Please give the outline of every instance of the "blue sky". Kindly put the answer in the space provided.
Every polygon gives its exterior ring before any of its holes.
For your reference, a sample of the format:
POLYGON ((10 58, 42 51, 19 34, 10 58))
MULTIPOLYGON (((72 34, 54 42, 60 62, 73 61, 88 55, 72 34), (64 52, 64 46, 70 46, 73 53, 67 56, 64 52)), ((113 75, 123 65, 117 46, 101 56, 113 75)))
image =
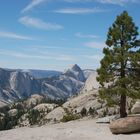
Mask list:
POLYGON ((106 36, 109 26, 111 26, 115 19, 123 10, 127 10, 132 17, 137 26, 140 27, 140 7, 140 0, 1 0, 0 5, 0 67, 8 68, 39 69, 48 69, 63 70, 69 66, 76 63, 80 65, 83 69, 88 68, 95 69, 99 67, 99 63, 102 57, 102 49, 105 45, 106 36))

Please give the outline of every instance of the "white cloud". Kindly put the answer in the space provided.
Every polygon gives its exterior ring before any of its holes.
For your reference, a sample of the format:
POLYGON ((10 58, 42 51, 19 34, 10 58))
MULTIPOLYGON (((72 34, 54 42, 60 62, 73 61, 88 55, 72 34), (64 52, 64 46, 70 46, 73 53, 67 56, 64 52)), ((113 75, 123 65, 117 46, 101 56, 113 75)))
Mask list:
MULTIPOLYGON (((122 6, 128 3, 137 3, 140 1, 138 0, 60 0, 58 1, 63 1, 71 3, 79 2, 83 2, 81 3, 86 2, 97 2, 103 4, 109 4, 118 5, 122 6)), ((27 12, 31 10, 35 7, 37 7, 37 6, 42 4, 43 3, 47 1, 54 1, 55 3, 55 0, 33 0, 21 11, 22 13, 27 12)), ((94 10, 90 9, 84 12, 90 13, 94 13, 94 10)), ((65 9, 60 9, 61 11, 65 9)))
POLYGON ((21 12, 23 13, 31 10, 35 7, 46 1, 47 0, 32 0, 31 3, 28 4, 21 12))
POLYGON ((10 51, 4 50, 0 50, 0 54, 3 55, 14 57, 18 58, 29 59, 37 59, 48 60, 63 61, 71 61, 76 59, 72 56, 70 55, 56 54, 58 55, 54 54, 56 55, 49 54, 51 55, 48 54, 48 55, 43 54, 45 55, 41 54, 41 55, 36 54, 38 55, 34 54, 34 55, 23 53, 16 51, 10 51))
POLYGON ((106 45, 104 42, 88 42, 84 44, 86 47, 94 48, 98 49, 102 49, 107 46, 106 45))
POLYGON ((63 26, 57 24, 49 23, 45 22, 40 19, 27 16, 23 16, 25 17, 21 17, 19 20, 19 22, 26 26, 32 27, 40 29, 51 30, 56 30, 63 29, 63 26))
POLYGON ((76 37, 83 38, 99 38, 99 36, 91 34, 84 34, 79 32, 75 34, 76 37))
POLYGON ((136 3, 140 1, 138 0, 65 0, 63 1, 70 2, 97 2, 103 4, 110 4, 123 6, 124 4, 131 3, 136 3))
POLYGON ((96 8, 68 8, 60 9, 53 11, 56 13, 69 14, 85 14, 94 13, 105 12, 105 10, 95 7, 96 8))
POLYGON ((15 39, 24 40, 33 40, 31 37, 20 35, 12 32, 0 31, 0 37, 5 38, 15 39))
POLYGON ((75 60, 76 59, 72 56, 68 55, 58 55, 56 59, 56 60, 69 61, 75 60))
POLYGON ((86 3, 84 2, 91 2, 96 0, 63 0, 63 1, 71 3, 80 2, 86 3))
POLYGON ((137 0, 95 0, 98 2, 105 4, 112 4, 119 5, 123 6, 124 4, 131 3, 135 3, 139 1, 137 0))
POLYGON ((97 60, 95 61, 98 62, 103 58, 103 55, 98 54, 95 54, 91 55, 83 55, 83 57, 93 60, 97 60))

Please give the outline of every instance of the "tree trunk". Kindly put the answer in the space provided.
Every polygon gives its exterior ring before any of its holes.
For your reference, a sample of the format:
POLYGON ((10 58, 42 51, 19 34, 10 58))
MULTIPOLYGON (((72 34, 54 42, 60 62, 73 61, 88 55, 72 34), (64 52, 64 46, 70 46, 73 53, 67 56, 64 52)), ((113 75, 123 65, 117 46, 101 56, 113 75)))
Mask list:
POLYGON ((122 118, 127 117, 126 108, 126 95, 122 94, 121 96, 120 107, 120 117, 122 118))

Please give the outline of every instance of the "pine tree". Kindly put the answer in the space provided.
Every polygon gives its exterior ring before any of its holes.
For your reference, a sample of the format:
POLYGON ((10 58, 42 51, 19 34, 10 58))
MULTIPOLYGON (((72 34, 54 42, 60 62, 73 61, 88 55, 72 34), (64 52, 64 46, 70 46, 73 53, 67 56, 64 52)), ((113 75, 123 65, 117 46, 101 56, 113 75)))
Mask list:
POLYGON ((97 78, 101 86, 99 90, 99 91, 101 98, 106 99, 107 102, 111 104, 119 104, 120 106, 120 115, 121 117, 125 117, 127 116, 126 109, 126 101, 127 97, 138 98, 140 97, 140 49, 139 47, 140 43, 137 39, 138 35, 138 27, 136 27, 134 22, 133 21, 132 17, 128 15, 127 11, 125 11, 120 15, 118 16, 113 24, 109 29, 107 36, 106 45, 108 46, 103 49, 104 57, 101 61, 101 66, 97 71, 99 76, 97 78))

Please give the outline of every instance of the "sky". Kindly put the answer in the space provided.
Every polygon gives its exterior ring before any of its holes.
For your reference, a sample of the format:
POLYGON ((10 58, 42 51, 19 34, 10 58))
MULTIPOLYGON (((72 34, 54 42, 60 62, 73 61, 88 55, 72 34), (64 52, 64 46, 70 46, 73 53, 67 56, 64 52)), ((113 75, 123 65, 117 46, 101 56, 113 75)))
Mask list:
POLYGON ((126 9, 131 17, 132 16, 136 26, 140 27, 140 0, 0 0, 0 67, 5 68, 12 68, 31 69, 54 70, 58 70, 62 71, 69 66, 74 64, 78 64, 81 68, 86 69, 97 69, 100 65, 100 61, 103 57, 102 50, 105 46, 105 42, 108 30, 116 18, 116 16, 123 12, 126 9))

